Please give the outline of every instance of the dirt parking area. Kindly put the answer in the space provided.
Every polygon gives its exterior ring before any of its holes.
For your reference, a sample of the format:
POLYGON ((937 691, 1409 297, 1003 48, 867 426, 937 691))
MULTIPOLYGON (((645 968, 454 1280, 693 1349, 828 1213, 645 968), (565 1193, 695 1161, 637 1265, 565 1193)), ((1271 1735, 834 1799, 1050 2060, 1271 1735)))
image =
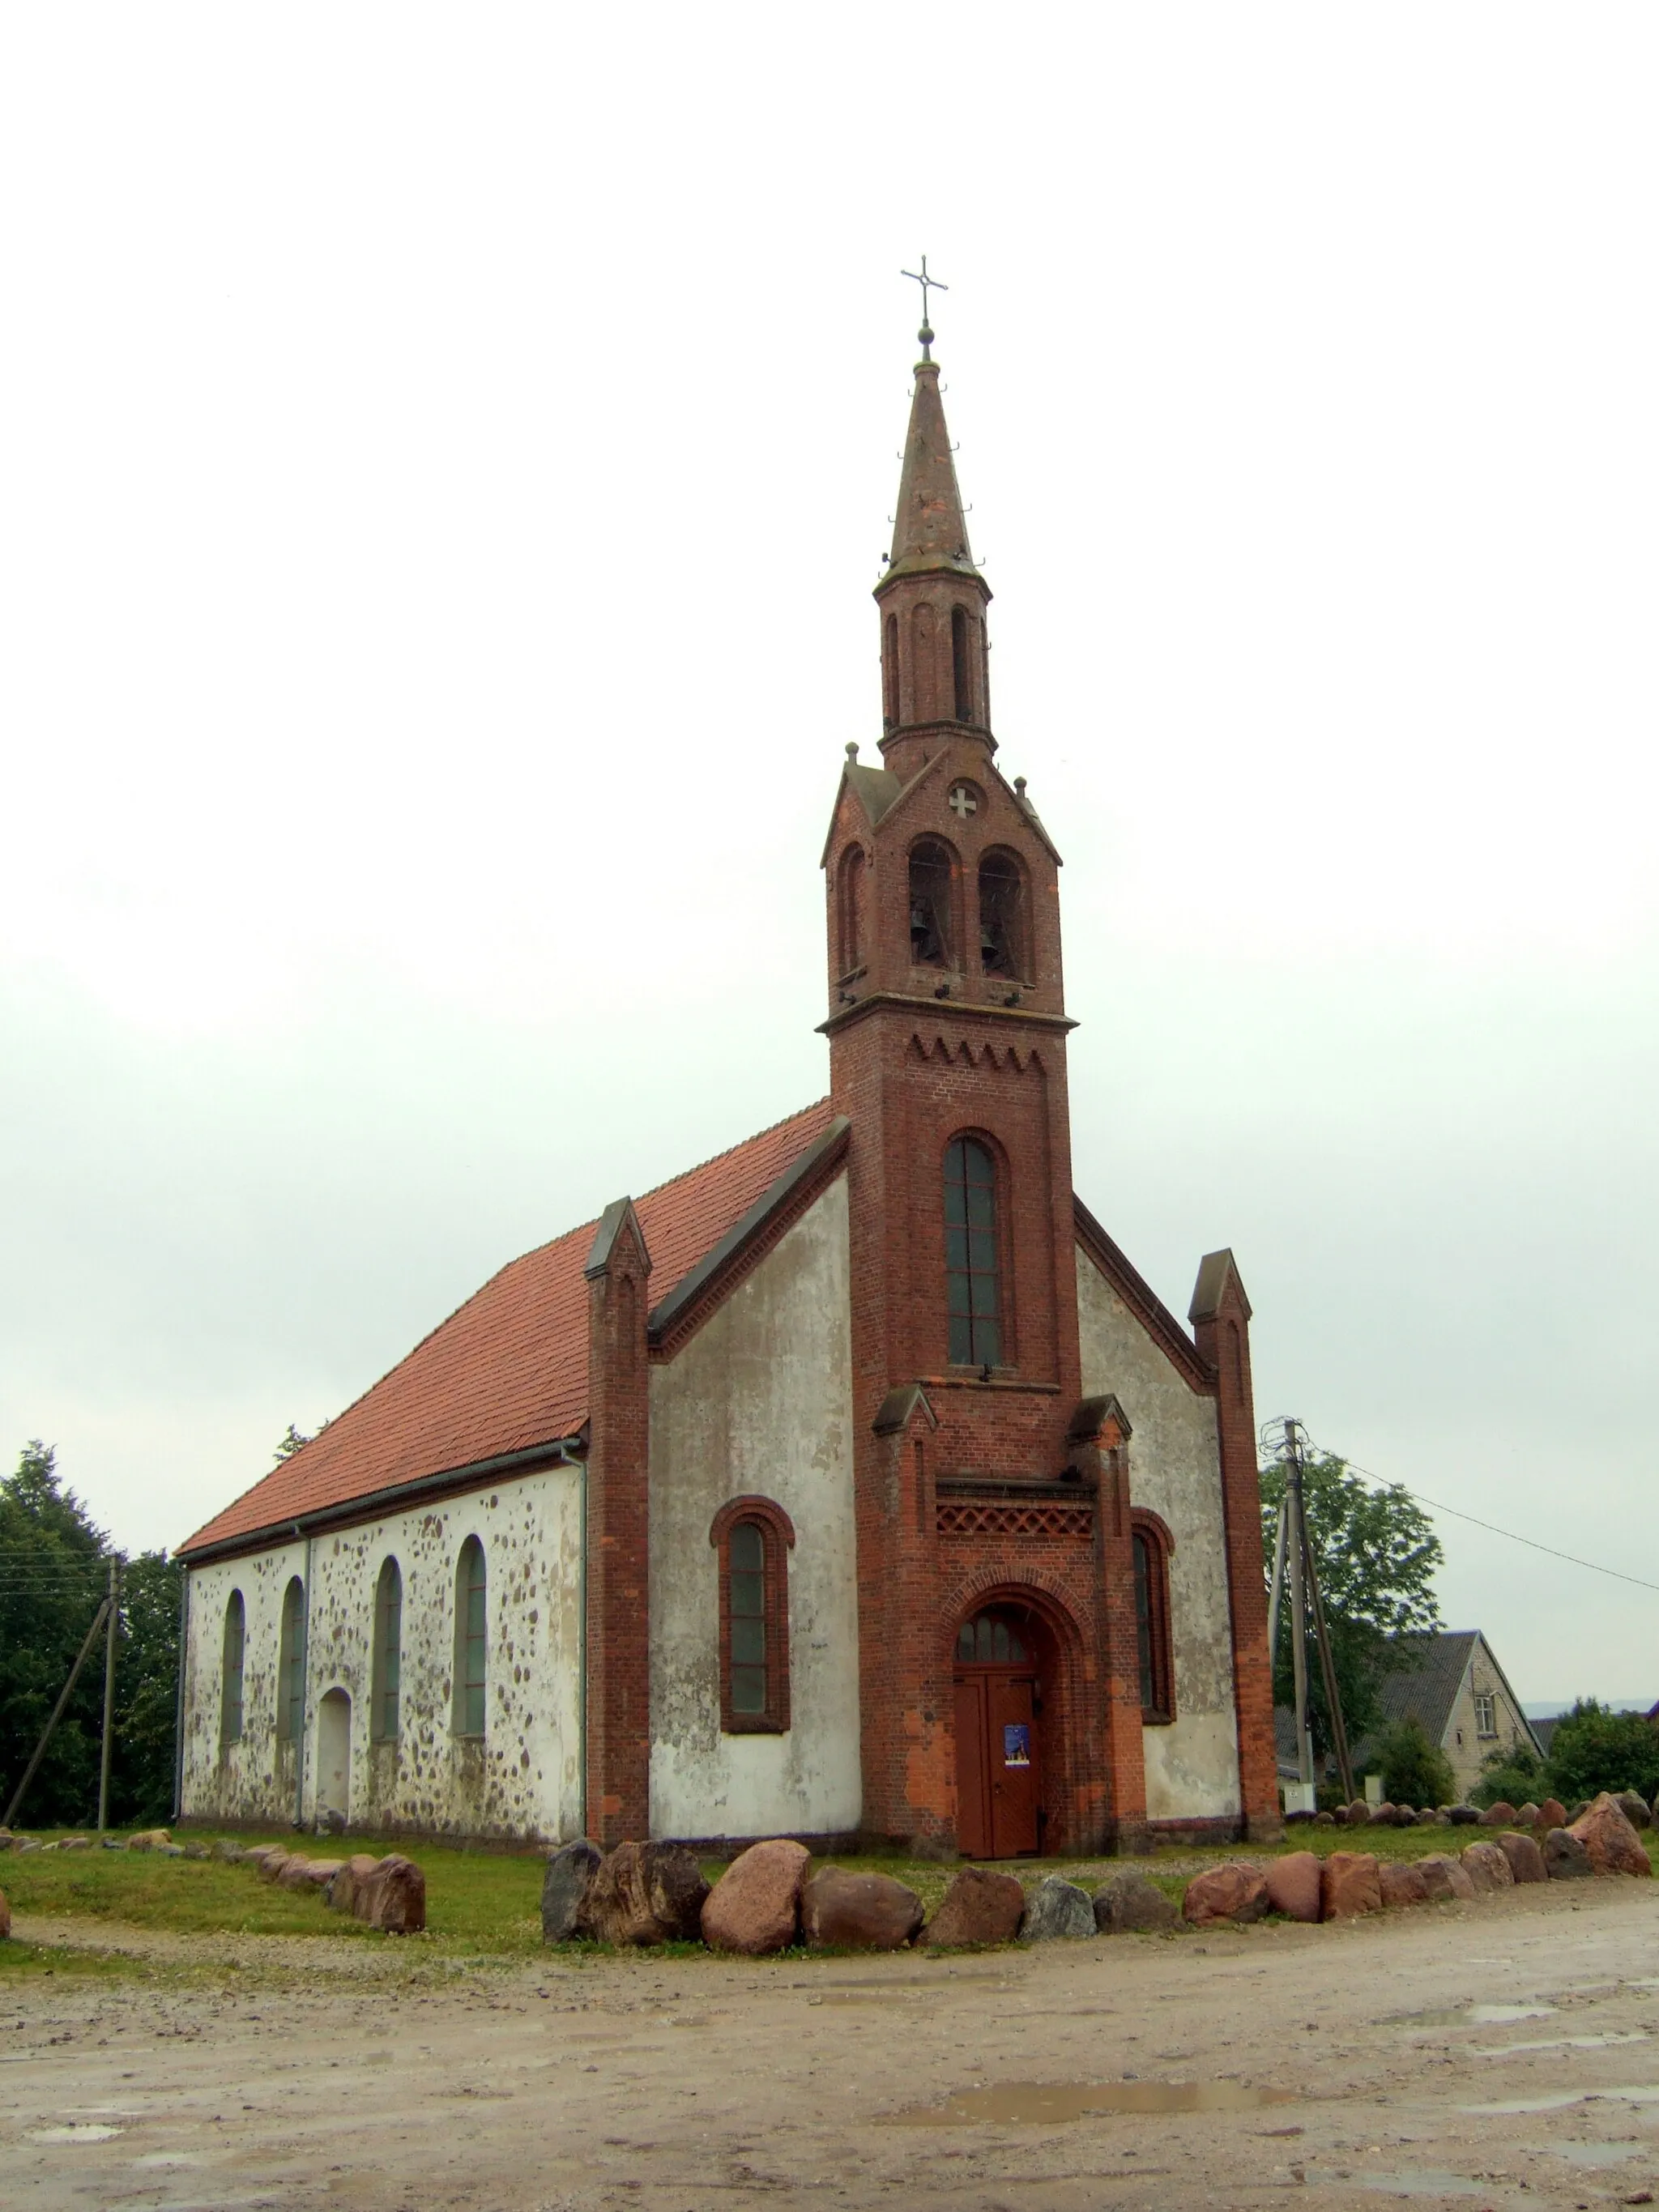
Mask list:
POLYGON ((1285 1925, 967 1955, 731 1963, 700 1957, 568 1958, 501 1963, 423 1956, 418 1941, 161 1936, 69 1921, 20 1922, 22 1938, 123 1951, 112 1969, 9 1975, 0 1984, 0 2203, 32 2212, 91 2206, 174 2212, 257 2206, 580 2212, 629 2205, 697 2212, 757 2202, 966 2208, 966 2212, 1081 2212, 1082 2207, 1375 2206, 1392 2197, 1463 2207, 1585 2207, 1659 2201, 1659 1885, 1613 1881, 1519 1890, 1478 1905, 1448 1905, 1317 1929, 1285 1925))

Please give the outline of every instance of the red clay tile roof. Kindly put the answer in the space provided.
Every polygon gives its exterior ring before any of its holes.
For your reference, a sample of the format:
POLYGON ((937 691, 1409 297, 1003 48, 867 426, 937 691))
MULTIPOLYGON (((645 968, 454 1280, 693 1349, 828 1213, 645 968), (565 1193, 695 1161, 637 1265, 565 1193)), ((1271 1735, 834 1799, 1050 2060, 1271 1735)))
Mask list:
MULTIPOLYGON (((588 1291, 583 1271, 597 1224, 591 1221, 507 1265, 379 1382, 292 1458, 276 1468, 179 1547, 187 1553, 430 1475, 574 1435, 587 1415, 588 1291)), ((827 1098, 653 1190, 635 1203, 653 1261, 650 1290, 658 1304, 829 1127, 833 1115, 827 1098)))

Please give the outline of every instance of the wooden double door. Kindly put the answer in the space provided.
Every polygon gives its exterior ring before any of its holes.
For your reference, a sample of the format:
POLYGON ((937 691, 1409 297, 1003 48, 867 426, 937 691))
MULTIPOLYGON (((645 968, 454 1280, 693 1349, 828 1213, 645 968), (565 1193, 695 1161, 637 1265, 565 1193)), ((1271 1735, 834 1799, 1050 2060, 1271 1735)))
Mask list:
POLYGON ((1037 1852, 1041 1845, 1040 1673, 1030 1628, 1015 1616, 998 1610, 964 1624, 959 1632, 954 1674, 954 1696, 959 1849, 971 1857, 1006 1857, 1037 1852))

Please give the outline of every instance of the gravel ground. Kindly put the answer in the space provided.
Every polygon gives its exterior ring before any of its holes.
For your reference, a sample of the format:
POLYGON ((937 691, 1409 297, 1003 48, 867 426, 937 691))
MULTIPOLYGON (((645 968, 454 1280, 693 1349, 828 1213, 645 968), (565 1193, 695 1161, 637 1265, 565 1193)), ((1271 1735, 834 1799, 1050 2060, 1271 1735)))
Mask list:
POLYGON ((125 1954, 109 1974, 7 1975, 0 1989, 0 2202, 30 2212, 105 2206, 163 2212, 253 2206, 585 2212, 629 2205, 696 2212, 760 2201, 1048 2212, 1091 2207, 1361 2206, 1397 2199, 1462 2207, 1585 2207, 1659 2200, 1659 1885, 1609 1881, 1540 1887, 1321 1929, 1279 1925, 1177 1938, 1136 1937, 933 1960, 911 1956, 744 1963, 645 1956, 476 1964, 423 1954, 419 1942, 161 1936, 84 1922, 19 1921, 18 1936, 125 1954))

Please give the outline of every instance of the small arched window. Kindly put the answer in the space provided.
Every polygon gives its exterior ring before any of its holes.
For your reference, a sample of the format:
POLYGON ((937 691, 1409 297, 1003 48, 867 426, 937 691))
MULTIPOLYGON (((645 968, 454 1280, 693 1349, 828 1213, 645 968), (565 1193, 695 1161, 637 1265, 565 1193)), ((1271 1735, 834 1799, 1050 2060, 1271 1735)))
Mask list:
POLYGON ((481 1737, 485 1734, 488 1642, 486 1568, 483 1548, 477 1536, 469 1536, 462 1546, 457 1566, 453 1714, 453 1732, 459 1736, 481 1737))
POLYGON ((1002 1364, 1002 1324, 997 1242, 997 1196, 995 1164, 987 1146, 970 1138, 957 1138, 945 1152, 944 1183, 950 1362, 953 1364, 994 1368, 1002 1364))
POLYGON ((972 619, 963 607, 957 605, 952 609, 951 622, 952 671, 955 718, 961 722, 972 721, 972 619))
POLYGON ((1142 1715, 1144 1725, 1167 1725, 1176 1718, 1168 1561, 1174 1543, 1164 1523, 1156 1516, 1139 1510, 1132 1512, 1132 1543, 1135 1612, 1142 1715))
POLYGON ((843 976, 854 974, 863 963, 863 915, 866 861, 862 848, 854 844, 843 854, 839 867, 837 925, 839 973, 843 976))
POLYGON ((899 626, 896 614, 889 614, 884 625, 884 720, 888 727, 896 727, 900 719, 899 626))
POLYGON ((750 1497, 731 1501, 715 1516, 709 1538, 717 1553, 720 1584, 720 1659, 721 1728, 726 1733, 781 1733, 790 1727, 790 1662, 788 1616, 787 1554, 795 1540, 789 1516, 770 1499, 750 1497))
POLYGON ((1024 934, 1024 907, 1021 872, 1012 854, 994 850, 981 860, 978 878, 981 962, 984 973, 1015 980, 1027 973, 1024 934))
POLYGON ((295 1741, 303 1732, 306 1661, 306 1600, 303 1582, 297 1575, 291 1577, 284 1592, 280 1626, 277 1687, 277 1733, 280 1741, 295 1741))
POLYGON ((951 916, 952 862, 950 850, 938 839, 924 838, 912 848, 909 859, 909 930, 912 962, 945 967, 951 966, 951 916))
POLYGON ((376 1588, 372 1661, 371 1735, 375 1741, 395 1741, 400 1732, 400 1672, 402 1589, 400 1571, 395 1557, 388 1556, 382 1565, 376 1588))
POLYGON ((246 1647, 246 1613, 244 1599, 240 1589, 233 1589, 227 1603, 223 1626, 222 1677, 221 1742, 225 1745, 240 1740, 243 1733, 244 1675, 246 1647))

